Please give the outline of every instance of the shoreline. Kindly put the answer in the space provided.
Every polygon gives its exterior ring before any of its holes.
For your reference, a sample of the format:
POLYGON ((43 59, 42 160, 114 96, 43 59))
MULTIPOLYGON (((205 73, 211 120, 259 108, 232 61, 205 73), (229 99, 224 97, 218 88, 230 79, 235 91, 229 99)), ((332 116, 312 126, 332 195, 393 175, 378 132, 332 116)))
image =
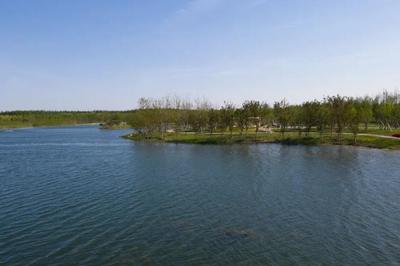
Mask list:
POLYGON ((152 143, 167 143, 184 144, 207 145, 228 145, 243 144, 247 145, 260 144, 279 144, 293 146, 297 145, 312 146, 342 146, 361 147, 371 149, 392 150, 400 150, 400 139, 394 138, 388 138, 384 136, 362 134, 358 135, 356 144, 354 142, 352 134, 343 134, 340 142, 333 136, 328 135, 318 136, 314 135, 306 136, 297 136, 297 134, 288 134, 284 137, 277 133, 267 134, 258 134, 256 139, 254 133, 246 136, 222 134, 217 135, 196 133, 188 133, 167 134, 163 139, 159 135, 155 135, 146 137, 138 134, 131 133, 120 137, 128 140, 152 143))
MULTIPOLYGON (((322 135, 312 132, 308 135, 298 135, 298 132, 288 132, 283 136, 279 132, 267 133, 258 133, 256 139, 256 135, 253 131, 245 135, 241 135, 236 132, 231 135, 228 133, 209 133, 183 132, 181 133, 166 133, 163 138, 158 134, 154 134, 146 137, 136 133, 132 133, 121 136, 123 138, 132 141, 137 141, 151 143, 191 144, 200 145, 243 145, 266 144, 279 144, 291 146, 299 145, 308 146, 342 146, 361 147, 370 149, 393 150, 400 150, 400 138, 384 135, 362 133, 358 134, 356 143, 354 143, 353 134, 346 132, 342 133, 342 142, 337 141, 336 137, 326 133, 322 135)), ((0 128, 0 132, 18 130, 38 128, 58 128, 69 127, 92 126, 97 126, 99 130, 105 130, 100 127, 101 123, 85 123, 81 124, 46 125, 40 126, 22 127, 0 128)), ((109 128, 108 130, 117 130, 120 128, 109 128)))

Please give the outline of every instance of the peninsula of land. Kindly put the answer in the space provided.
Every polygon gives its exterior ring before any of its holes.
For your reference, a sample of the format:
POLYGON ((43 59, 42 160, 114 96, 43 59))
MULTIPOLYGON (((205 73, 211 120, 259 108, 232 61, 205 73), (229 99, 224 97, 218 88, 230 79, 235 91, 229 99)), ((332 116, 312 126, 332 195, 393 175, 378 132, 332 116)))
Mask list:
POLYGON ((347 145, 391 149, 400 149, 400 96, 396 93, 384 92, 373 98, 368 96, 356 98, 337 95, 327 97, 322 100, 307 101, 301 104, 289 104, 286 99, 276 102, 272 106, 265 102, 255 101, 246 101, 240 106, 226 101, 222 107, 216 107, 206 100, 201 100, 193 102, 174 97, 167 97, 159 99, 143 98, 138 101, 139 108, 133 113, 129 123, 135 129, 134 133, 124 136, 125 138, 137 141, 153 141, 175 143, 208 144, 265 143, 274 143, 316 145, 347 145))

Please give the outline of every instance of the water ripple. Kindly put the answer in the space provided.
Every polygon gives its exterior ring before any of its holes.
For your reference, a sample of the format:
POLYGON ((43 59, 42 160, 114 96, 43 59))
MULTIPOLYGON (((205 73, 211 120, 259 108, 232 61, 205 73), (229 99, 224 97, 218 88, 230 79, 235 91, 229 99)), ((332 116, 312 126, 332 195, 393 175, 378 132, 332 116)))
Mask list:
POLYGON ((247 265, 288 264, 391 265, 400 264, 398 252, 400 248, 400 176, 398 153, 342 147, 315 147, 268 145, 201 146, 189 145, 132 143, 117 137, 126 132, 101 131, 93 127, 78 128, 33 129, 2 133, 0 146, 0 263, 22 265, 28 264, 143 265, 247 265))

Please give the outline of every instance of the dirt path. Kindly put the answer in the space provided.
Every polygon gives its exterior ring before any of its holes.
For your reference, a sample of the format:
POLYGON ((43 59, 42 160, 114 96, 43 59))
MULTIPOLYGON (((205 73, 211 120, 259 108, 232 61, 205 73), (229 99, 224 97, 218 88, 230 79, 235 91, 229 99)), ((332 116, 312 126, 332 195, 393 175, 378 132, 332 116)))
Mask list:
MULTIPOLYGON (((357 135, 360 136, 365 136, 374 137, 387 139, 391 139, 398 140, 400 141, 400 138, 395 137, 386 135, 373 134, 365 133, 361 133, 357 135)), ((352 135, 352 133, 342 133, 348 135, 352 135)))
POLYGON ((358 135, 363 136, 368 136, 381 138, 392 139, 400 140, 400 138, 386 135, 370 134, 366 133, 362 133, 358 135))

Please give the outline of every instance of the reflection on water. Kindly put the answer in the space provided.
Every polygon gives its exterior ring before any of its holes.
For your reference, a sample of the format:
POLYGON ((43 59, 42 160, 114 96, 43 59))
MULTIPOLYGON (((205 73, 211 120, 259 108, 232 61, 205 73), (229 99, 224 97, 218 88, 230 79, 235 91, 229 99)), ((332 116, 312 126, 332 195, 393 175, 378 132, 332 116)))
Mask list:
POLYGON ((26 129, 0 133, 0 264, 85 264, 213 265, 318 264, 377 265, 400 264, 400 178, 400 153, 344 147, 314 147, 274 145, 248 145, 218 146, 133 143, 117 137, 127 131, 102 131, 92 127, 26 129))

